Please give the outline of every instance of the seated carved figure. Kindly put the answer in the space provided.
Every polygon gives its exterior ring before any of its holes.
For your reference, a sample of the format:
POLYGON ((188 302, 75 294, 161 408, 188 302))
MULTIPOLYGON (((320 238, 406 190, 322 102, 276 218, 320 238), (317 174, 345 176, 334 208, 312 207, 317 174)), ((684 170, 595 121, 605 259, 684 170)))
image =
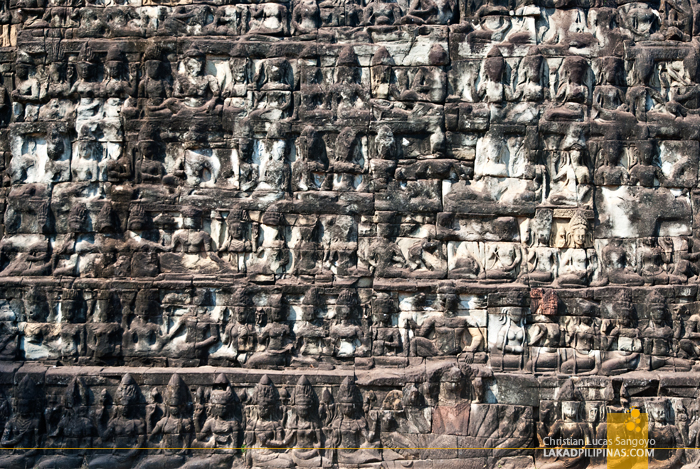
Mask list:
POLYGON ((17 83, 15 89, 10 94, 13 101, 13 108, 12 113, 15 119, 20 121, 25 120, 31 121, 37 117, 35 115, 38 110, 36 103, 40 101, 40 83, 35 73, 35 66, 31 57, 24 52, 20 52, 17 56, 15 70, 17 83))
POLYGON ((586 247, 589 245, 591 235, 586 218, 578 211, 571 219, 566 228, 564 238, 564 245, 559 247, 568 247, 567 251, 562 251, 559 266, 559 276, 554 284, 561 286, 574 287, 586 286, 590 281, 594 270, 594 265, 592 261, 592 255, 586 247))
POLYGON ((624 119, 632 116, 627 112, 628 108, 625 102, 625 93, 623 90, 623 64, 621 60, 613 57, 607 57, 601 61, 601 71, 599 81, 596 86, 593 95, 592 104, 593 108, 597 113, 597 117, 604 120, 613 121, 619 119, 624 119))
POLYGON ((256 350, 247 360, 245 366, 250 368, 271 367, 279 367, 286 366, 289 354, 293 347, 292 337, 290 327, 286 322, 287 316, 285 308, 279 295, 275 295, 270 301, 269 307, 265 309, 259 308, 256 313, 256 325, 258 330, 256 340, 257 345, 256 350))
POLYGON ((654 88, 649 85, 655 70, 655 61, 651 54, 646 52, 641 54, 635 61, 631 72, 626 95, 626 105, 629 110, 640 122, 667 117, 673 116, 667 109, 673 106, 668 106, 664 97, 654 88))
POLYGON ((640 359, 640 354, 643 350, 642 340, 637 327, 636 312, 627 294, 623 292, 610 304, 614 318, 610 320, 604 320, 601 327, 601 345, 602 355, 601 374, 608 376, 625 373, 634 369, 638 366, 640 359))
POLYGON ((479 99, 489 103, 501 103, 504 101, 512 99, 512 90, 508 84, 503 84, 506 63, 498 47, 494 47, 489 52, 483 66, 483 79, 479 84, 476 91, 477 96, 479 99))
POLYGON ((139 469, 174 468, 182 466, 186 461, 186 457, 189 453, 195 436, 194 423, 191 414, 191 396, 186 384, 178 374, 174 373, 168 382, 165 399, 166 411, 164 416, 155 425, 149 436, 149 440, 156 441, 160 437, 161 454, 150 455, 142 460, 135 468, 139 469))
MULTIPOLYGON (((548 436, 553 441, 579 441, 589 445, 593 438, 588 423, 581 420, 581 413, 583 397, 580 392, 575 388, 572 380, 567 380, 557 391, 555 399, 561 402, 561 408, 562 418, 557 420, 551 427, 548 436)), ((586 453, 582 452, 573 456, 566 455, 562 456, 557 456, 551 461, 544 462, 540 467, 548 469, 562 468, 581 469, 588 467, 589 457, 586 453)))
POLYGON ((448 24, 454 15, 453 11, 455 7, 454 3, 450 1, 440 0, 436 1, 432 0, 412 0, 407 15, 401 19, 401 24, 448 24))
POLYGON ((679 340, 679 344, 678 357, 683 358, 696 359, 700 358, 700 315, 695 313, 683 320, 682 329, 683 333, 679 340))
POLYGON ((328 168, 328 161, 325 144, 320 136, 310 125, 304 128, 297 140, 297 159, 292 165, 292 189, 296 191, 319 189, 329 184, 320 180, 328 168))
MULTIPOLYGON (((212 388, 207 409, 208 417, 200 428, 196 428, 197 432, 197 439, 193 443, 199 447, 212 449, 211 454, 203 453, 200 457, 192 458, 182 467, 189 469, 208 467, 219 469, 225 469, 230 468, 240 445, 239 433, 243 430, 241 427, 240 414, 236 408, 239 403, 237 396, 230 383, 224 374, 217 374, 212 388)), ((199 426, 195 419, 195 427, 199 426)))
POLYGON ((594 181, 597 185, 612 186, 620 186, 628 183, 629 177, 628 169, 621 165, 622 153, 622 149, 621 142, 617 141, 607 141, 601 151, 605 163, 595 171, 594 181))
POLYGON ((380 26, 397 24, 400 20, 402 15, 399 5, 391 0, 371 0, 365 8, 363 14, 363 25, 375 25, 380 26))
POLYGON ((15 392, 12 415, 5 425, 0 441, 0 445, 7 449, 18 448, 0 456, 0 467, 15 468, 34 467, 34 461, 40 456, 40 450, 34 448, 40 448, 40 441, 44 428, 44 423, 41 415, 39 402, 41 397, 38 387, 28 373, 15 388, 15 392))
POLYGON ((487 256, 484 263, 483 281, 488 282, 500 282, 517 280, 519 277, 519 270, 522 259, 522 254, 519 246, 507 243, 498 243, 487 248, 487 256))
MULTIPOLYGON (((368 108, 369 96, 369 92, 362 83, 361 76, 362 72, 357 55, 351 46, 346 46, 341 50, 336 63, 336 74, 335 83, 331 89, 333 96, 333 108, 338 119, 363 120, 367 119, 371 113, 368 108)), ((398 5, 394 4, 398 9, 398 5)))
POLYGON ((79 449, 92 447, 92 440, 96 435, 97 431, 88 414, 87 390, 82 379, 75 376, 68 385, 63 399, 62 414, 57 426, 47 437, 55 442, 61 441, 66 448, 57 450, 54 454, 42 457, 37 463, 35 467, 45 469, 59 467, 76 467, 81 465, 86 454, 86 450, 79 449))
POLYGON ((265 4, 253 5, 250 10, 250 20, 248 32, 250 34, 279 35, 284 35, 288 33, 287 13, 287 9, 284 5, 273 3, 263 3, 265 4))
POLYGON ((638 163, 629 170, 629 183, 632 185, 639 185, 645 187, 654 187, 666 181, 666 178, 657 162, 657 158, 658 154, 656 141, 652 139, 646 140, 638 140, 632 148, 633 156, 638 163))
POLYGON ((213 241, 210 234, 203 230, 202 212, 195 207, 190 206, 182 208, 183 222, 183 229, 177 231, 172 237, 171 252, 160 254, 161 271, 174 273, 195 272, 208 273, 229 271, 229 267, 223 260, 214 254, 213 241))
POLYGON ((593 318, 585 316, 575 318, 569 318, 569 323, 566 328, 565 343, 570 348, 563 350, 564 356, 561 366, 562 373, 583 375, 590 374, 596 374, 599 369, 599 354, 595 347, 597 332, 597 325, 593 318))
POLYGON ((602 251, 601 255, 603 262, 607 267, 607 277, 610 283, 626 285, 640 285, 644 284, 644 280, 628 266, 627 253, 624 247, 619 239, 611 239, 608 245, 602 251))
POLYGON ((644 342, 644 352, 648 357, 648 370, 665 369, 676 371, 690 371, 693 362, 686 359, 675 357, 674 347, 673 345, 675 337, 674 329, 671 325, 670 316, 665 298, 657 291, 653 291, 646 300, 649 309, 650 317, 648 324, 641 330, 640 334, 644 342))
POLYGON ((372 336, 372 356, 390 356, 405 355, 408 351, 408 347, 403 347, 401 334, 399 329, 392 326, 392 317, 397 312, 393 300, 386 295, 379 295, 372 303, 372 312, 373 324, 371 332, 372 336))
POLYGON ((539 372, 558 371, 560 360, 561 329, 558 322, 559 298, 554 290, 549 290, 545 292, 541 289, 532 289, 531 294, 531 307, 534 321, 528 332, 529 338, 528 345, 532 346, 530 359, 526 366, 527 371, 539 372))
POLYGON ((382 460, 379 441, 375 441, 377 435, 375 429, 370 429, 367 421, 362 414, 362 397, 352 377, 347 377, 340 386, 337 397, 339 412, 331 424, 334 456, 334 462, 340 465, 358 465, 378 462, 382 460))
POLYGON ((585 116, 586 112, 585 105, 590 102, 590 94, 586 79, 588 71, 588 64, 586 60, 581 57, 575 56, 564 58, 562 65, 562 72, 555 96, 556 101, 562 104, 557 107, 553 107, 545 112, 545 119, 550 120, 566 120, 573 121, 582 120, 585 116))
POLYGON ((319 402, 315 392, 306 376, 302 375, 299 379, 294 389, 294 395, 293 418, 288 420, 285 431, 293 449, 289 450, 291 458, 297 467, 322 467, 325 460, 323 456, 323 437, 321 425, 318 415, 319 402))
POLYGON ((317 32, 321 22, 320 15, 320 11, 317 0, 299 0, 294 7, 291 19, 291 25, 294 31, 294 34, 298 36, 305 35, 310 35, 317 32))
POLYGON ((661 468, 676 469, 681 467, 683 463, 684 449, 684 442, 677 426, 669 422, 668 418, 670 413, 669 404, 667 399, 661 398, 662 399, 647 402, 647 412, 649 416, 648 438, 655 441, 648 446, 655 449, 653 458, 649 458, 649 467, 654 469, 661 468))
POLYGON ((145 360, 162 355, 163 350, 182 329, 186 323, 188 316, 183 316, 166 334, 158 323, 157 318, 160 309, 159 300, 156 299, 157 291, 146 289, 137 292, 134 309, 134 315, 124 333, 123 340, 123 349, 125 357, 145 360))
POLYGON ((411 324, 414 334, 410 341, 410 355, 425 357, 452 356, 466 354, 472 354, 483 348, 485 344, 485 337, 478 324, 473 318, 457 317, 457 308, 460 301, 454 289, 450 287, 442 287, 438 292, 438 303, 440 312, 425 319, 420 326, 415 323, 411 324))
POLYGON ((172 87, 166 78, 165 65, 162 59, 162 53, 157 45, 150 45, 144 54, 143 59, 143 68, 145 71, 145 75, 140 81, 138 88, 138 97, 143 103, 141 104, 143 112, 146 117, 161 118, 166 118, 172 116, 173 112, 170 108, 177 102, 172 97, 172 87))
POLYGON ((237 289, 231 296, 229 309, 230 315, 228 323, 222 327, 224 330, 222 335, 220 344, 216 344, 210 354, 210 358, 225 358, 228 363, 236 363, 243 364, 256 348, 256 338, 254 312, 252 300, 245 289, 237 289))
POLYGON ((524 312, 522 307, 504 307, 501 312, 500 321, 502 325, 498 331, 495 342, 491 344, 491 354, 490 352, 491 363, 493 367, 501 370, 515 371, 523 369, 525 366, 524 359, 527 340, 524 322, 524 312))
POLYGON ((220 92, 220 87, 215 77, 204 73, 206 55, 198 48, 191 46, 184 54, 184 64, 185 72, 177 74, 173 88, 173 97, 181 99, 181 104, 177 114, 187 117, 193 117, 207 113, 219 113, 222 107, 216 105, 220 92))
POLYGON ((245 455, 246 467, 252 467, 290 468, 296 466, 288 451, 294 432, 285 438, 283 425, 281 419, 282 411, 279 393, 275 386, 267 375, 263 376, 255 388, 251 403, 256 412, 253 418, 247 419, 245 433, 245 443, 248 450, 245 455))
POLYGON ((233 208, 226 219, 226 236, 220 246, 218 252, 220 256, 230 264, 234 271, 245 272, 245 254, 253 251, 253 244, 250 240, 250 232, 248 215, 246 211, 233 208))
POLYGON ((96 456, 89 461, 88 465, 89 469, 107 469, 111 468, 122 469, 132 468, 140 456, 146 440, 146 424, 139 414, 139 405, 140 391, 138 386, 130 374, 125 373, 116 392, 115 401, 116 406, 114 415, 110 419, 104 431, 100 436, 101 443, 112 445, 114 448, 110 454, 96 456), (126 450, 122 448, 131 448, 126 450))
POLYGON ((334 355, 340 358, 344 358, 360 356, 366 356, 369 351, 369 341, 363 329, 359 324, 361 315, 360 301, 356 293, 352 290, 345 289, 339 293, 336 303, 336 314, 337 320, 330 328, 330 337, 334 350, 334 355))

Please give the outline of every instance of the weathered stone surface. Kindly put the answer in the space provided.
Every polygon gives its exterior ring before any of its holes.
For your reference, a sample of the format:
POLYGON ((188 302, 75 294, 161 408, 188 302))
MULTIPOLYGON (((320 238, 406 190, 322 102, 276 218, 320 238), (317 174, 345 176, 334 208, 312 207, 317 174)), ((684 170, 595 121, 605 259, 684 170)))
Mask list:
POLYGON ((605 413, 639 407, 648 412, 659 443, 690 449, 659 453, 655 468, 697 467, 699 460, 700 297, 700 228, 698 176, 700 169, 700 10, 694 2, 371 0, 362 1, 18 0, 0 4, 0 324, 0 467, 88 468, 470 468, 595 467, 604 462, 586 458, 545 459, 538 450, 546 438, 606 437, 605 413))

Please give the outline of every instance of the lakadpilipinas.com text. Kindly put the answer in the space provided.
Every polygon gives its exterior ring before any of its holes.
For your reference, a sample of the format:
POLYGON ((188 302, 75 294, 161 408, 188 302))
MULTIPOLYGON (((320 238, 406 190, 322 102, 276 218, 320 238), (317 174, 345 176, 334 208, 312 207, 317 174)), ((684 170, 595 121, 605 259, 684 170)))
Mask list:
POLYGON ((589 441, 587 445, 584 440, 572 439, 560 439, 544 438, 543 442, 545 446, 543 449, 543 457, 555 457, 574 458, 582 456, 589 457, 611 457, 615 458, 638 457, 654 457, 654 449, 647 447, 656 445, 654 439, 602 439, 589 441))

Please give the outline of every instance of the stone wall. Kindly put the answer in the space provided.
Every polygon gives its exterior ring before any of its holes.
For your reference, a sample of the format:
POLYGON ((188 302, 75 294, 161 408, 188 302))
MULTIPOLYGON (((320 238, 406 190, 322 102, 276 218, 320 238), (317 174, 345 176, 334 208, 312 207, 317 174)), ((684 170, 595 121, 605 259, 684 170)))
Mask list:
POLYGON ((649 412, 651 435, 660 449, 653 464, 664 468, 697 467, 700 456, 700 339, 698 178, 700 142, 700 6, 693 1, 301 0, 263 2, 123 0, 6 0, 0 3, 0 207, 2 215, 0 250, 0 467, 25 468, 375 467, 420 469, 602 467, 606 461, 585 456, 553 459, 536 450, 548 438, 606 438, 605 414, 637 407, 649 412))

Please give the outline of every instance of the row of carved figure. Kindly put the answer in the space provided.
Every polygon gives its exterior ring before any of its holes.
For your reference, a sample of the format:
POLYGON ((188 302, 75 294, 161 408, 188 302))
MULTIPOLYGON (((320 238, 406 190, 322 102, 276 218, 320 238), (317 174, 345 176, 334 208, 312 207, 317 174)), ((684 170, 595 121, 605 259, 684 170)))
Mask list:
POLYGON ((363 304, 354 290, 341 290, 336 297, 325 299, 317 287, 304 294, 289 295, 240 289, 231 294, 201 290, 189 301, 187 291, 168 293, 161 299, 158 290, 148 289, 117 295, 105 289, 95 292, 67 289, 47 295, 37 288, 28 289, 23 297, 3 302, 2 360, 24 359, 66 363, 90 362, 181 366, 218 365, 254 368, 311 367, 355 364, 367 367, 383 365, 402 367, 415 358, 455 357, 469 362, 488 363, 496 370, 549 373, 617 375, 637 370, 694 371, 700 358, 700 319, 697 302, 688 298, 672 305, 656 290, 651 290, 637 308, 625 292, 600 302, 570 297, 564 309, 554 290, 532 289, 530 309, 515 301, 510 305, 488 306, 486 296, 458 294, 453 288, 441 287, 436 296, 400 294, 397 298, 382 292, 363 304))
POLYGON ((518 467, 543 467, 590 467, 605 463, 605 457, 591 458, 588 454, 550 458, 531 448, 561 446, 556 441, 568 441, 575 446, 599 447, 620 432, 606 418, 611 414, 638 409, 648 414, 650 448, 656 448, 649 467, 673 469, 696 464, 700 419, 698 404, 693 398, 648 397, 646 386, 624 381, 595 383, 576 382, 570 379, 539 386, 539 414, 529 405, 498 404, 499 395, 490 392, 495 383, 504 384, 507 374, 498 378, 478 367, 447 367, 402 388, 384 385, 362 392, 352 377, 346 377, 339 386, 315 386, 303 375, 279 388, 265 374, 256 385, 232 386, 227 376, 219 373, 207 383, 189 387, 178 374, 172 374, 166 386, 139 386, 131 374, 124 374, 117 387, 114 377, 91 383, 89 376, 66 375, 61 386, 38 385, 33 376, 25 375, 14 387, 13 399, 4 401, 0 464, 6 467, 78 467, 85 463, 89 468, 212 467, 216 468, 247 467, 404 467, 412 461, 429 459, 458 468, 449 461, 458 458, 476 463, 518 463, 518 467), (458 442, 462 450, 448 447, 458 442), (485 451, 483 441, 492 448, 485 451))
POLYGON ((6 467, 78 467, 84 459, 90 468, 203 467, 273 467, 277 468, 364 465, 386 461, 426 459, 422 443, 440 445, 440 437, 430 435, 432 426, 440 426, 439 434, 489 437, 496 447, 526 447, 534 435, 532 408, 487 403, 486 391, 494 376, 482 368, 448 365, 435 370, 428 382, 411 383, 397 390, 386 386, 362 393, 350 375, 342 383, 315 388, 303 374, 280 389, 265 374, 254 387, 249 384, 234 390, 226 375, 207 376, 195 374, 199 385, 196 389, 188 387, 178 374, 172 374, 166 387, 150 385, 148 396, 130 374, 124 374, 117 388, 113 378, 88 386, 91 377, 69 376, 67 386, 48 388, 45 393, 32 376, 24 376, 14 389, 13 412, 8 418, 8 402, 3 405, 4 432, 0 443, 7 455, 0 455, 0 464, 6 467), (473 402, 488 423, 464 428, 455 427, 460 417, 452 418, 448 405, 473 402), (524 420, 512 428, 497 430, 493 427, 501 413, 514 414, 524 420), (57 449, 31 450, 38 447, 57 449))
POLYGON ((422 190, 447 193, 454 190, 501 194, 501 199, 539 204, 589 208, 593 206, 595 187, 618 186, 665 187, 687 189, 697 185, 699 147, 696 140, 657 139, 611 140, 585 138, 585 129, 574 128, 564 133, 535 132, 497 126, 469 136, 469 142, 464 142, 465 134, 437 132, 430 135, 405 133, 397 126, 381 125, 372 133, 351 127, 324 132, 307 125, 297 134, 274 127, 264 135, 226 139, 226 135, 210 136, 202 122, 192 124, 176 139, 163 140, 162 133, 152 121, 145 121, 130 143, 99 137, 107 135, 112 127, 101 128, 93 121, 89 121, 91 137, 73 139, 68 128, 54 124, 36 126, 14 125, 11 134, 11 159, 6 169, 5 184, 55 184, 63 182, 136 182, 169 186, 218 187, 243 191, 277 191, 283 193, 309 191, 362 192, 400 191, 401 187, 389 186, 396 181, 421 181, 422 190), (512 178, 507 188, 493 178, 512 178), (473 156, 468 160, 459 159, 459 153, 473 156), (550 138, 558 138, 559 144, 551 145, 550 138), (448 186, 434 185, 442 179, 448 186))
POLYGON ((216 45, 191 43, 178 56, 165 42, 143 42, 143 55, 131 52, 132 47, 116 44, 98 53, 89 42, 83 42, 79 54, 67 54, 58 43, 48 57, 36 57, 20 49, 14 64, 15 83, 9 97, 3 92, 3 105, 7 111, 11 100, 13 121, 60 120, 70 119, 85 127, 88 120, 103 119, 106 124, 119 119, 209 116, 226 126, 243 119, 265 121, 317 119, 355 119, 357 124, 372 119, 426 120, 439 114, 445 101, 485 102, 466 119, 536 125, 539 120, 556 122, 594 119, 600 122, 618 121, 627 126, 639 121, 697 117, 700 51, 685 46, 674 53, 682 57, 672 62, 643 49, 626 58, 603 57, 590 60, 579 55, 545 55, 546 49, 533 45, 524 56, 504 57, 498 47, 491 48, 486 57, 450 61, 444 42, 433 42, 426 57, 401 67, 385 46, 377 48, 362 67, 354 46, 335 47, 333 57, 310 51, 310 57, 250 58, 259 56, 253 50, 233 49, 227 44, 216 45), (548 106, 535 105, 544 101, 548 106))
MULTIPOLYGON (((298 276, 408 278, 452 278, 493 284, 515 282, 533 286, 549 284, 561 287, 620 285, 636 286, 696 283, 699 257, 693 239, 689 236, 595 239, 584 211, 567 211, 566 218, 554 218, 552 210, 540 210, 534 218, 459 218, 447 213, 438 214, 437 220, 391 217, 389 212, 382 212, 383 220, 345 215, 284 215, 273 208, 262 212, 235 209, 206 218, 200 209, 188 205, 177 214, 164 211, 155 216, 140 205, 132 206, 128 216, 109 202, 89 205, 73 200, 70 205, 57 201, 54 214, 44 199, 32 197, 27 189, 11 200, 5 212, 5 235, 0 245, 0 277, 36 276, 99 277, 175 277, 184 275, 271 276, 278 279, 298 276)), ((606 236, 606 229, 601 229, 598 234, 606 236)))
POLYGON ((74 37, 125 37, 207 35, 251 35, 294 36, 298 40, 327 40, 335 28, 369 26, 369 31, 344 31, 340 36, 367 41, 367 32, 376 34, 398 25, 453 25, 453 31, 467 37, 470 42, 521 43, 538 42, 581 49, 608 46, 611 37, 618 41, 689 41, 698 33, 696 20, 697 10, 690 2, 662 0, 658 2, 581 2, 562 5, 549 1, 532 2, 499 0, 397 0, 336 1, 296 0, 292 2, 268 3, 242 2, 231 6, 190 5, 183 1, 168 2, 131 0, 126 7, 121 0, 106 0, 102 2, 75 2, 72 8, 52 2, 47 6, 44 0, 19 0, 12 11, 6 1, 0 21, 5 27, 2 46, 14 45, 18 33, 40 29, 65 30, 74 37), (619 31, 600 39, 601 32, 595 24, 613 23, 619 31))

